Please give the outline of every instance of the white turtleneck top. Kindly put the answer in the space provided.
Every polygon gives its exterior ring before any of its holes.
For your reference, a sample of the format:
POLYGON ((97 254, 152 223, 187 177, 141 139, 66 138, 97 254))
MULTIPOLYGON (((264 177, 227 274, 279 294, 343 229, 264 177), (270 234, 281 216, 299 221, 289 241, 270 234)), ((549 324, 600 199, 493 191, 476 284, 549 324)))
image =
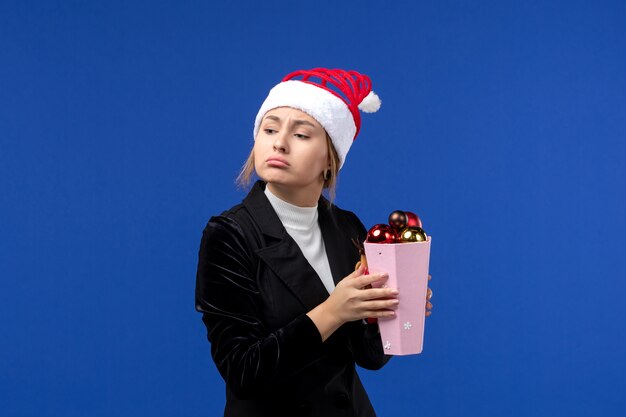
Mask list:
POLYGON ((272 193, 266 185, 265 190, 265 194, 278 216, 286 230, 298 245, 306 259, 316 272, 325 287, 330 294, 335 287, 321 232, 318 221, 318 209, 317 205, 313 207, 301 207, 293 205, 281 199, 272 193))

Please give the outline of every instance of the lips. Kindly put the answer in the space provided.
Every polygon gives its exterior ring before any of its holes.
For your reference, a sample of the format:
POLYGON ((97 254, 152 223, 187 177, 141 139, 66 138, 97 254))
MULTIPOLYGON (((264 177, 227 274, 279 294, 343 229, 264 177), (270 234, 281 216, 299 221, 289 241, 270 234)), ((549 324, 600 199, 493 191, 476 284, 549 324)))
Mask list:
POLYGON ((266 160, 266 161, 268 165, 276 166, 285 167, 289 166, 289 163, 285 160, 279 157, 271 157, 266 160))

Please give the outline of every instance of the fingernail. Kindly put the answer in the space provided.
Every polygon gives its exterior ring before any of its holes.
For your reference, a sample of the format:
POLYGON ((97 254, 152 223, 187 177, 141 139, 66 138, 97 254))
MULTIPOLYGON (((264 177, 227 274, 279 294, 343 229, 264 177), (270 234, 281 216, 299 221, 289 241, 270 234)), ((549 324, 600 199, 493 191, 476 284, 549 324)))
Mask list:
POLYGON ((391 294, 395 295, 399 295, 399 291, 397 290, 393 290, 392 289, 391 294))

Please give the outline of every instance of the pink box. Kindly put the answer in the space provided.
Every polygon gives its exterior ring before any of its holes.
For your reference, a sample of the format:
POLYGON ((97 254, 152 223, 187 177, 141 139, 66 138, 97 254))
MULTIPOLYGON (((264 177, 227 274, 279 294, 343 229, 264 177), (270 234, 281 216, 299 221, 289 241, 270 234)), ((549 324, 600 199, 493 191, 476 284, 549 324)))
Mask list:
POLYGON ((428 276, 431 239, 429 235, 427 241, 423 242, 388 244, 364 243, 369 273, 389 273, 389 278, 386 283, 378 282, 373 284, 374 288, 384 286, 399 289, 399 303, 395 317, 378 319, 382 343, 385 353, 391 355, 421 354, 423 347, 426 297, 428 284, 428 276))

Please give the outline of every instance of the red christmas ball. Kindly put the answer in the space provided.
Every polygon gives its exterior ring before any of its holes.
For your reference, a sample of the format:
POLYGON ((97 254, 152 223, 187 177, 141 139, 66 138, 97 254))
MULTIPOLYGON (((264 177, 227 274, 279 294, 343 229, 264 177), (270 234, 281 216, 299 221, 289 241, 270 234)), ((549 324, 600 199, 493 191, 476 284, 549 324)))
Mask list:
POLYGON ((414 213, 412 212, 406 211, 404 212, 407 218, 407 226, 419 227, 422 228, 422 222, 420 218, 414 213))
POLYGON ((388 218, 388 224, 392 227, 397 231, 401 230, 407 226, 407 217, 404 211, 396 210, 391 213, 388 218))
POLYGON ((371 228, 368 232, 366 241, 370 243, 396 243, 398 238, 397 233, 391 226, 384 224, 377 224, 371 228))

